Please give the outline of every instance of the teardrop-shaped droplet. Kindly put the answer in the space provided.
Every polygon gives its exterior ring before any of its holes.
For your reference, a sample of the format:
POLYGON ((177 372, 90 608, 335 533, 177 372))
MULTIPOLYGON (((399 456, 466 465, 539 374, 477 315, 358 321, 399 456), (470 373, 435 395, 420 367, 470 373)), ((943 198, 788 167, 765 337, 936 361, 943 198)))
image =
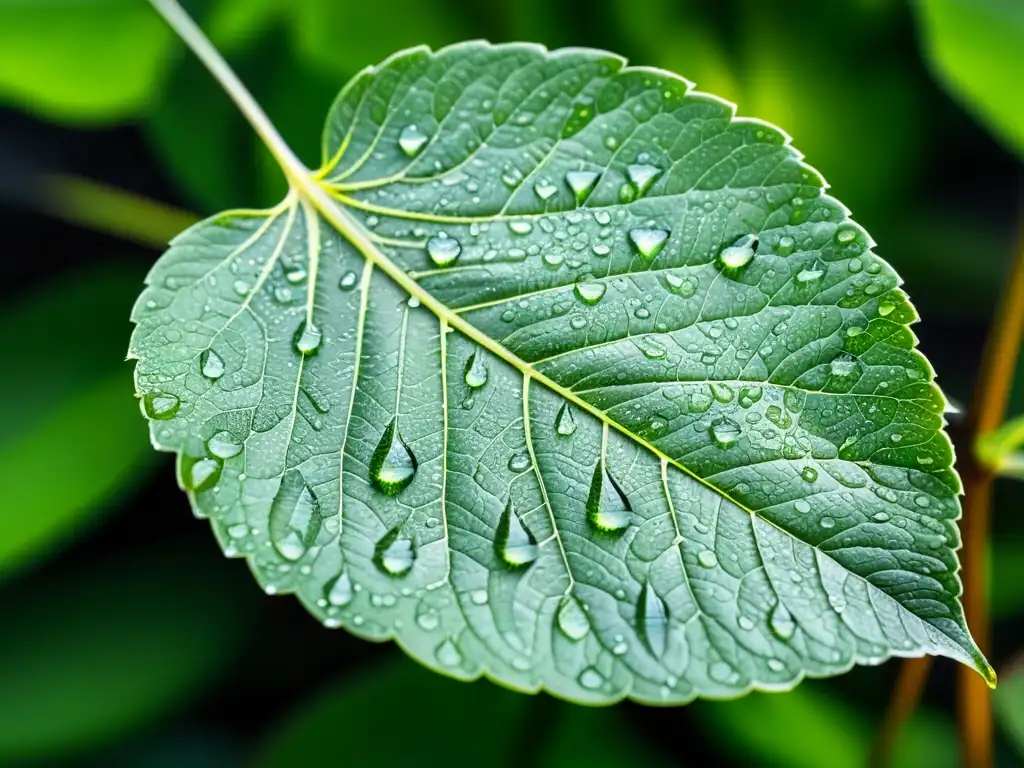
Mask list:
POLYGON ((462 663, 462 655, 451 639, 446 639, 435 649, 435 657, 440 664, 445 667, 455 667, 462 663))
POLYGON ((220 459, 205 457, 199 459, 182 455, 180 461, 180 477, 182 486, 188 491, 201 492, 209 489, 215 486, 221 475, 223 463, 220 459))
POLYGON ((537 559, 539 552, 535 537, 520 517, 510 499, 498 523, 495 544, 495 550, 499 558, 510 568, 515 570, 527 567, 537 559))
POLYGON ((647 164, 637 164, 628 166, 627 170, 627 174, 635 193, 635 197, 639 197, 646 193, 654 181, 661 174, 661 169, 655 166, 647 164))
POLYGON ((637 615, 639 634, 651 653, 658 657, 663 656, 667 643, 668 621, 667 609, 664 602, 648 581, 641 592, 637 603, 637 615))
POLYGON ((200 366, 202 374, 208 379, 215 380, 221 377, 225 371, 225 366, 223 360, 211 349, 206 349, 200 356, 200 366))
POLYGON ((398 143, 403 152, 409 157, 413 157, 421 151, 427 142, 429 137, 420 129, 414 124, 409 124, 400 132, 398 143))
POLYGON ((600 175, 592 171, 571 171, 566 174, 566 182, 573 191, 577 204, 582 204, 592 191, 600 175))
POLYGON ((326 590, 326 597, 327 601, 331 606, 340 608, 346 606, 352 601, 354 594, 353 587, 347 571, 342 571, 328 586, 326 590))
POLYGON ((159 420, 167 420, 173 418, 177 413, 180 407, 180 399, 175 395, 168 393, 150 393, 143 396, 143 405, 147 416, 152 419, 159 420))
POLYGON ((322 332, 316 325, 311 322, 304 322, 297 330, 294 337, 294 341, 295 347, 300 354, 305 355, 313 355, 318 351, 322 341, 322 332))
POLYGON ((600 302, 606 292, 606 284, 598 281, 588 281, 575 284, 574 291, 577 298, 583 303, 589 305, 594 305, 600 302))
POLYGON ((775 635, 783 640, 789 640, 793 635, 796 628, 796 624, 788 609, 780 602, 775 607, 772 611, 769 620, 770 627, 775 635))
POLYGON ((207 450, 214 456, 221 459, 227 459, 232 458, 237 455, 242 451, 243 447, 239 440, 232 434, 227 431, 222 431, 213 435, 207 442, 207 450))
POLYGON ((586 506, 589 523, 599 531, 614 534, 622 534, 629 526, 632 519, 632 511, 631 506, 625 494, 606 468, 603 459, 596 465, 586 506))
POLYGON ((404 441, 399 431, 396 417, 391 420, 383 432, 370 461, 370 479, 376 489, 389 496, 396 496, 411 483, 415 475, 418 464, 415 455, 404 441))
POLYGON ((428 255, 435 264, 442 267, 449 265, 457 259, 461 252, 461 245, 457 240, 442 233, 430 238, 426 244, 426 248, 428 255))
POLYGON ((484 354, 481 349, 477 348, 468 358, 464 368, 464 379, 468 387, 476 389, 482 387, 487 383, 488 377, 488 369, 484 360, 484 354))
POLYGON ((392 576, 399 577, 406 575, 411 569, 415 560, 416 552, 413 540, 400 536, 401 526, 392 529, 379 540, 375 548, 374 559, 375 564, 385 573, 392 576))
POLYGON ((737 270, 747 266, 754 259, 758 246, 758 239, 756 235, 750 234, 739 238, 733 244, 722 249, 718 257, 721 266, 730 270, 737 270))
POLYGON ((630 231, 629 236, 641 257, 647 262, 651 262, 663 248, 669 236, 669 232, 665 230, 646 228, 638 228, 630 231))
POLYGON ((576 423, 569 403, 563 403, 556 415, 555 425, 556 433, 562 436, 570 436, 576 431, 576 423))
POLYGON ((299 560, 314 544, 322 526, 322 515, 319 501, 298 470, 287 471, 283 478, 279 490, 272 503, 269 518, 270 539, 274 547, 283 558, 293 562, 299 560))
POLYGON ((578 641, 586 637, 590 630, 590 624, 585 612, 577 599, 571 595, 566 595, 562 600, 557 615, 558 626, 562 633, 571 640, 578 641))
POLYGON ((742 431, 740 426, 734 421, 726 417, 714 420, 709 428, 709 433, 716 445, 720 448, 727 448, 734 444, 739 440, 742 431))

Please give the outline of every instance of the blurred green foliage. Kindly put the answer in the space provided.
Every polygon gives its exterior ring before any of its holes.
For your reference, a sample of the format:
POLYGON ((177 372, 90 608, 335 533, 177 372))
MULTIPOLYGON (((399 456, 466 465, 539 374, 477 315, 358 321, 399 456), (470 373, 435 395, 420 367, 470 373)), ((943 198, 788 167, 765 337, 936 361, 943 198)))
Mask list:
MULTIPOLYGON (((670 69, 786 130, 882 244, 881 251, 908 280, 912 294, 948 326, 986 321, 1011 249, 1011 228, 986 180, 957 187, 946 180, 946 149, 978 141, 950 112, 927 72, 1009 149, 1024 157, 1024 5, 1018 0, 856 0, 774 3, 757 0, 603 0, 585 13, 569 3, 526 0, 476 4, 465 0, 196 0, 184 3, 221 47, 302 159, 317 165, 321 117, 347 77, 403 47, 481 37, 607 47, 642 63, 670 69), (921 54, 908 42, 916 31, 921 54)), ((131 396, 130 366, 124 363, 129 309, 143 276, 139 261, 109 259, 57 278, 43 270, 35 289, 0 307, 0 355, 8 364, 0 381, 0 478, 4 488, 0 533, 0 763, 68 758, 133 736, 210 691, 240 652, 259 598, 239 566, 202 561, 159 546, 79 569, 80 563, 24 573, 91 529, 104 511, 144 518, 151 510, 133 497, 155 462, 131 396), (42 377, 34 350, 52 350, 42 377)), ((44 120, 89 128, 129 123, 139 128, 180 197, 198 213, 277 202, 283 188, 278 172, 228 99, 143 0, 0 0, 0 103, 44 120)), ((438 745, 453 765, 464 748, 482 764, 506 764, 521 750, 526 727, 547 735, 529 754, 540 765, 703 764, 684 744, 667 754, 633 727, 625 709, 591 710, 510 693, 484 682, 461 685, 421 670, 394 651, 388 664, 350 670, 271 727, 256 756, 260 766, 299 764, 336 757, 340 747, 393 764, 422 757, 422 747, 457 722, 459 738, 438 745)), ((697 704, 658 723, 692 721, 739 764, 804 766, 861 764, 881 713, 830 684, 806 683, 786 696, 757 694, 735 702, 697 704)), ((1024 610, 1024 529, 1009 514, 992 551, 991 606, 998 622, 1018 621, 1024 610)), ((899 766, 953 765, 954 729, 949 713, 926 710, 913 723, 899 746, 899 766)), ((178 764, 201 759, 224 765, 221 748, 197 748, 173 730, 145 750, 130 742, 124 764, 178 764)), ((1024 675, 1007 674, 995 701, 1009 742, 1024 743, 1024 675)), ((280 671, 307 651, 261 634, 260 668, 280 671)), ((941 381, 965 399, 973 370, 950 370, 941 381)), ((1016 411, 1024 412, 1024 392, 1016 392, 1016 411)))

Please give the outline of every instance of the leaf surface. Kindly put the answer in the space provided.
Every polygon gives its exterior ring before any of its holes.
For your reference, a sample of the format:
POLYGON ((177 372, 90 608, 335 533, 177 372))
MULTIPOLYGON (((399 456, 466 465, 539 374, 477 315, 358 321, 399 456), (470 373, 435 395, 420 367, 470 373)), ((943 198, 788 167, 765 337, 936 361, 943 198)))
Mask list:
POLYGON ((600 704, 624 698, 671 703, 791 687, 805 675, 828 675, 897 655, 946 654, 991 675, 963 622, 956 558, 959 484, 942 418, 945 402, 908 326, 916 318, 896 275, 778 128, 735 117, 732 107, 666 72, 626 66, 620 57, 592 50, 467 43, 435 52, 413 48, 363 72, 344 88, 327 117, 321 170, 272 211, 225 213, 182 234, 157 264, 133 314, 137 385, 157 448, 179 452, 179 473, 197 514, 209 518, 227 554, 246 557, 267 592, 293 592, 325 623, 377 641, 392 638, 422 663, 460 679, 488 675, 514 688, 600 704))

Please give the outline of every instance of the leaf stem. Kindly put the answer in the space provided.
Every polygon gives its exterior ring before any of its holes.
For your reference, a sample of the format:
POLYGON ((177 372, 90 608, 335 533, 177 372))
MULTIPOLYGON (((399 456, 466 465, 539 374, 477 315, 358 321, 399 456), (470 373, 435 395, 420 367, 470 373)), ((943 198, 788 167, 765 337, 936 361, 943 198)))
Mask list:
POLYGON ((279 164, 292 186, 301 185, 302 181, 308 178, 309 172, 280 135, 263 110, 224 59, 201 30, 176 0, 149 0, 153 6, 203 63, 232 99, 279 164))

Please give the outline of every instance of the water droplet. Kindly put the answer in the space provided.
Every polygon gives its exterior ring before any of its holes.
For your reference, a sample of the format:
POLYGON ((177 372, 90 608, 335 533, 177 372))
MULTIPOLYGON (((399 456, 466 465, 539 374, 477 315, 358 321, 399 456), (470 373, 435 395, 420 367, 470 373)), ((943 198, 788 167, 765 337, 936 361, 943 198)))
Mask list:
POLYGON ((578 678, 579 684, 584 688, 588 690, 596 690, 602 687, 605 682, 605 678, 593 667, 586 667, 580 674, 578 678))
POLYGON ((208 451, 214 456, 221 459, 227 459, 232 458, 240 453, 243 447, 236 437, 228 431, 222 431, 213 435, 207 443, 208 451))
POLYGON ((738 626, 742 629, 746 631, 752 630, 755 626, 754 621, 748 617, 741 614, 738 618, 738 626))
POLYGON ((780 660, 775 658, 771 658, 767 660, 767 665, 769 669, 774 672, 782 672, 785 668, 785 664, 780 660))
POLYGON ((832 529, 835 525, 835 521, 832 517, 824 516, 820 521, 820 526, 825 529, 832 529))
POLYGON ((400 133, 398 142, 400 147, 405 154, 410 157, 416 156, 423 148, 427 142, 429 137, 420 129, 414 124, 409 124, 400 133))
POLYGON ((247 295, 251 289, 251 285, 245 281, 239 280, 234 282, 233 287, 236 293, 242 296, 247 295))
POLYGON ((475 389, 482 387, 487 383, 488 377, 488 370, 484 360, 484 355, 481 349, 477 348, 468 358, 464 367, 464 379, 468 387, 475 389))
POLYGON ((156 420, 167 420, 173 418, 177 413, 180 407, 180 399, 175 395, 168 393, 158 393, 146 394, 143 398, 143 404, 146 415, 150 418, 156 420))
POLYGON ((180 476, 182 484, 187 491, 201 492, 209 489, 216 485, 220 477, 223 464, 221 460, 213 458, 203 458, 197 459, 182 455, 180 476))
POLYGON ((630 526, 632 515, 631 506, 625 494, 605 466, 603 457, 595 468, 589 495, 586 506, 589 523, 599 531, 604 533, 621 534, 630 526))
POLYGON ((455 645, 450 639, 446 639, 436 648, 435 655, 438 661, 442 666, 449 667, 454 667, 462 663, 462 658, 461 654, 455 645))
POLYGON ((555 424, 556 434, 563 436, 570 436, 576 431, 576 423, 569 403, 563 403, 556 415, 555 424))
POLYGON ((795 502, 794 506, 797 512, 803 514, 807 514, 811 509, 810 503, 803 499, 800 499, 795 502))
POLYGON ((355 288, 360 280, 355 271, 347 271, 340 279, 339 284, 339 288, 344 291, 349 291, 355 288))
POLYGON ((531 222, 526 220, 517 220, 509 223, 509 228, 514 234, 521 235, 529 234, 532 230, 533 226, 531 222))
POLYGON ((498 524, 495 543, 495 550, 499 558, 510 568, 514 570, 525 568, 537 559, 539 552, 535 537, 520 517, 510 499, 503 512, 498 524))
POLYGON ((844 352, 839 355, 830 362, 830 369, 833 376, 846 376, 857 372, 859 365, 856 357, 848 353, 844 352))
POLYGON ((370 477, 375 488, 388 496, 395 496, 403 490, 413 481, 418 465, 417 460, 412 451, 404 441, 399 431, 396 417, 391 420, 383 432, 370 461, 370 477))
POLYGON ((531 460, 528 452, 524 450, 514 453, 509 459, 507 465, 509 470, 515 473, 520 473, 525 471, 531 467, 531 460))
POLYGON ((375 546, 374 559, 375 564, 384 572, 392 576, 400 577, 406 575, 411 569, 415 561, 416 553, 413 541, 400 536, 401 526, 397 526, 385 534, 375 546))
POLYGON ((470 598, 473 604, 478 606, 487 604, 488 600, 488 592, 484 589, 481 589, 472 591, 470 598))
POLYGON ((540 180, 534 186, 534 192, 540 199, 545 201, 547 200, 557 193, 557 187, 546 180, 540 180))
POLYGON ((708 429, 709 433, 716 445, 720 448, 727 449, 739 440, 742 431, 740 426, 734 421, 725 416, 712 422, 708 429))
POLYGON ((780 602, 775 607, 772 611, 769 621, 770 626, 774 634, 782 640, 787 642, 793 635, 796 628, 796 624, 788 609, 780 602))
POLYGON ((559 268, 562 264, 564 260, 564 256, 561 253, 553 252, 551 253, 546 253, 542 258, 545 265, 550 268, 555 269, 559 268))
POLYGON ((799 272, 796 277, 796 281, 799 283, 806 283, 815 281, 821 278, 825 272, 824 266, 819 263, 821 262, 815 262, 813 269, 804 269, 799 272))
POLYGON ((317 497, 305 482, 300 472, 294 469, 288 471, 283 478, 279 490, 272 503, 269 515, 269 534, 274 547, 283 558, 293 562, 299 560, 315 542, 322 525, 321 509, 317 497))
POLYGON ((570 327, 574 330, 581 330, 587 326, 588 322, 585 316, 581 315, 575 315, 569 320, 570 327))
POLYGON ((558 628, 570 639, 574 641, 582 640, 590 631, 589 621, 578 600, 570 595, 566 595, 562 600, 557 615, 558 628))
POLYGON ((660 359, 666 356, 666 348, 652 338, 642 338, 640 342, 640 349, 644 356, 650 359, 660 359))
POLYGON ((750 408, 762 399, 763 389, 759 386, 754 385, 741 388, 738 400, 739 405, 744 408, 750 408))
POLYGON ((225 371, 225 366, 223 360, 211 349, 207 349, 200 355, 200 364, 202 373, 207 379, 215 380, 221 377, 225 371))
POLYGON ((426 244, 426 248, 428 255, 435 264, 440 267, 449 265, 457 259, 461 252, 461 246, 457 239, 449 237, 443 232, 430 238, 426 244))
POLYGON ((795 239, 792 237, 787 235, 780 238, 777 245, 777 252, 783 256, 789 256, 795 249, 795 239))
POLYGON ((665 281, 667 286, 670 291, 686 298, 694 295, 699 284, 699 282, 696 277, 680 275, 672 272, 665 272, 665 281))
POLYGON ((812 483, 816 481, 818 477, 818 473, 816 469, 812 467, 808 466, 803 468, 801 472, 801 476, 803 480, 807 482, 812 483))
POLYGON ((758 245, 757 235, 749 234, 738 238, 733 244, 722 249, 718 257, 721 266, 730 270, 737 270, 747 266, 754 258, 758 245))
POLYGON ((353 598, 354 594, 352 585, 349 577, 347 571, 343 571, 336 577, 333 582, 329 582, 326 591, 326 598, 328 603, 334 607, 343 607, 349 604, 353 598))
POLYGON ((642 639, 652 654, 658 657, 663 656, 667 645, 668 622, 667 610, 664 602, 657 594, 648 580, 641 592, 637 605, 638 629, 642 639))
POLYGON ((592 191, 598 179, 600 174, 592 171, 571 171, 566 174, 566 182, 574 193, 577 204, 582 204, 592 191))
POLYGON ((305 322, 300 325, 295 334, 294 339, 294 343, 298 352, 303 355, 314 355, 318 350, 322 341, 322 333, 318 327, 310 322, 305 322))
POLYGON ((586 305, 595 305, 602 299, 606 292, 606 284, 602 282, 594 281, 575 283, 574 291, 577 298, 586 305))
POLYGON ((306 270, 300 267, 293 267, 285 271, 285 276, 287 281, 292 284, 297 284, 305 280, 307 276, 306 270))
POLYGON ((629 237, 643 259, 648 263, 652 261, 663 248, 669 236, 669 232, 665 230, 645 228, 639 228, 629 231, 629 237))
POLYGON ((655 180, 661 173, 661 169, 655 166, 647 164, 635 164, 627 167, 627 174, 634 191, 635 197, 639 197, 646 193, 655 180))
POLYGON ((837 229, 835 237, 837 242, 841 244, 848 244, 854 241, 857 235, 856 228, 849 226, 841 227, 837 229))
POLYGON ((884 317, 889 315, 895 309, 895 305, 890 302, 881 302, 878 307, 878 312, 880 316, 884 317))
POLYGON ((702 567, 709 568, 717 567, 718 561, 716 554, 712 550, 705 549, 700 552, 697 557, 698 562, 702 567))

